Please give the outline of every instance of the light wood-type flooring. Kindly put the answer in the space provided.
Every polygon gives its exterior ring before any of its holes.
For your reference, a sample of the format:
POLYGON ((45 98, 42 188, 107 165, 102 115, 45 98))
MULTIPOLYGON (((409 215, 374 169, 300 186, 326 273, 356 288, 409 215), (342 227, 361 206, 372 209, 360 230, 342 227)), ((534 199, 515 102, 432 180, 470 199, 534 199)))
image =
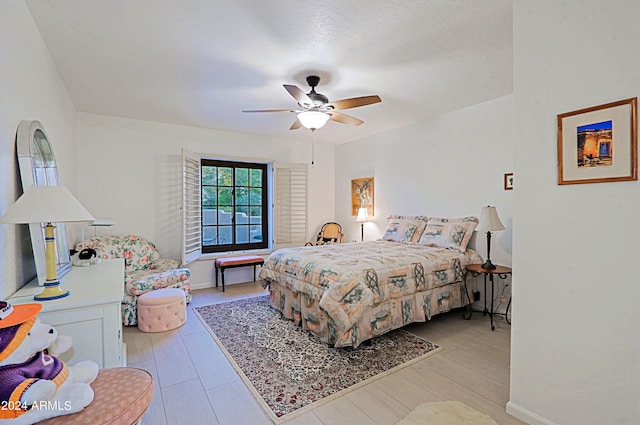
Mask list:
MULTIPOLYGON (((495 332, 490 331, 489 317, 475 312, 471 320, 463 320, 459 310, 434 317, 430 322, 410 325, 408 330, 444 348, 438 353, 383 377, 287 421, 287 425, 393 425, 422 402, 458 400, 490 416, 500 425, 519 424, 524 423, 504 413, 509 391, 510 327, 504 320, 497 321, 495 332)), ((188 307, 188 322, 179 329, 161 333, 142 333, 135 327, 124 327, 124 340, 127 345, 128 365, 148 370, 154 377, 154 392, 151 404, 142 421, 142 425, 250 425, 271 424, 270 420, 239 377, 193 311, 193 307, 234 300, 267 293, 256 283, 227 285, 225 293, 215 288, 194 291, 193 301, 188 307)))

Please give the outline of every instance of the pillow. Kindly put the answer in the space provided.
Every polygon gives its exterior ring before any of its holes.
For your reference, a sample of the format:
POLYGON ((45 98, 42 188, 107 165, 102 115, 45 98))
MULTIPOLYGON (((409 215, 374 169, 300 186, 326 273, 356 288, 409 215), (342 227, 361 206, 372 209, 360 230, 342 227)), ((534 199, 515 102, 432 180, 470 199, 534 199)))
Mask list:
POLYGON ((418 243, 426 245, 460 250, 461 252, 465 251, 469 242, 478 223, 478 218, 472 216, 461 218, 429 218, 427 225, 418 242, 418 243))
POLYGON ((316 241, 316 245, 333 245, 338 244, 338 238, 336 237, 324 237, 320 235, 319 234, 316 241))
POLYGON ((383 240, 401 242, 417 242, 422 234, 427 224, 428 218, 423 216, 409 216, 391 215, 388 219, 387 229, 381 239, 383 240))

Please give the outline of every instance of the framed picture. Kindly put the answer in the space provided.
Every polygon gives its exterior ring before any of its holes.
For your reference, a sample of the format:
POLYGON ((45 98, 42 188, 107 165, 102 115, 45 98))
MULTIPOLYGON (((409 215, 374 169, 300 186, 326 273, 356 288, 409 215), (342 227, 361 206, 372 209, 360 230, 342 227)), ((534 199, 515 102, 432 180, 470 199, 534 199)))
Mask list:
POLYGON ((507 173, 505 174, 504 175, 504 190, 513 190, 513 173, 507 173))
POLYGON ((374 178, 372 177, 365 178, 353 179, 351 181, 352 215, 357 217, 358 209, 362 207, 366 207, 368 216, 370 217, 374 215, 374 178))
POLYGON ((558 163, 558 185, 637 180, 637 97, 632 98, 557 115, 558 139, 557 145, 558 163))

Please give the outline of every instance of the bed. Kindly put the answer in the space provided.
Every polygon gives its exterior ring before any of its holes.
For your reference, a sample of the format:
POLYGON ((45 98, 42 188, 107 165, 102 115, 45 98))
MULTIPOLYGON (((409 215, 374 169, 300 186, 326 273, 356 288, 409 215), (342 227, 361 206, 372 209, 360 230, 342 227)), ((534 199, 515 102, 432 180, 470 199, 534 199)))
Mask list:
POLYGON ((281 249, 274 252, 267 258, 259 276, 263 286, 269 288, 271 306, 325 342, 336 347, 357 346, 367 340, 410 323, 429 320, 434 315, 470 304, 470 298, 464 286, 464 269, 469 264, 478 264, 483 261, 476 252, 466 248, 477 222, 477 217, 454 219, 417 216, 391 216, 383 239, 375 241, 281 249))

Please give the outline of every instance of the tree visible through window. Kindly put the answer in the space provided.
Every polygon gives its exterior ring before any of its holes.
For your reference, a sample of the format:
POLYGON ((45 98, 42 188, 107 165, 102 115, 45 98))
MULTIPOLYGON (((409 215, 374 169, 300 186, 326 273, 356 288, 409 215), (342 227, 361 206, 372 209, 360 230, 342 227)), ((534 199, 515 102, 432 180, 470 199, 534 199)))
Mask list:
POLYGON ((201 163, 202 217, 202 252, 207 253, 248 249, 259 249, 268 247, 268 211, 267 164, 203 159, 201 163))

